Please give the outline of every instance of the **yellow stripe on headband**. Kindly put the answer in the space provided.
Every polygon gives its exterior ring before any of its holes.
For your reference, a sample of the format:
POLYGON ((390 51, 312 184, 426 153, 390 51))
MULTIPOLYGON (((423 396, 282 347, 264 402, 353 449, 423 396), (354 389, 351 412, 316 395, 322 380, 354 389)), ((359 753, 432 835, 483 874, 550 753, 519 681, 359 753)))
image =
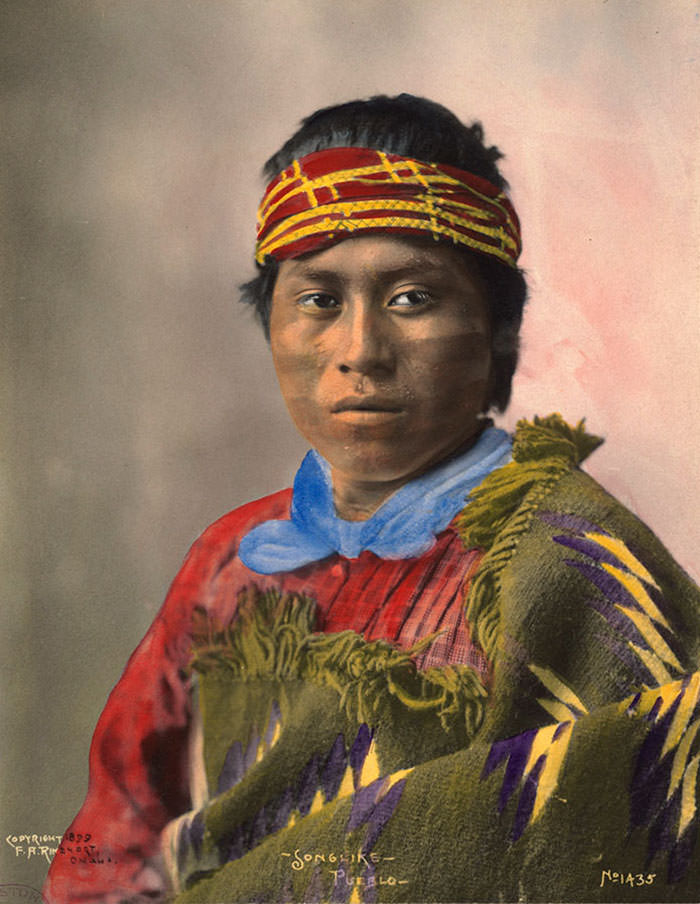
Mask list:
POLYGON ((521 244, 518 218, 507 196, 486 180, 455 167, 424 162, 367 148, 330 148, 296 160, 269 185, 259 209, 256 260, 261 264, 269 254, 279 260, 310 252, 358 232, 430 233, 436 240, 446 238, 516 267, 521 244))

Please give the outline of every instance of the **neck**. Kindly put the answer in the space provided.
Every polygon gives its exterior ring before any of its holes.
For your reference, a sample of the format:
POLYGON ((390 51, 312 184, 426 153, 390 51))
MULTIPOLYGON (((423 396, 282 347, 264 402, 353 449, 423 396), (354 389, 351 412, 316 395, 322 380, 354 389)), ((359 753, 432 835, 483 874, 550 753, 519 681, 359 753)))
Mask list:
POLYGON ((426 473, 433 468, 462 454, 474 445, 485 428, 491 424, 491 420, 485 420, 476 432, 456 448, 425 464, 421 469, 391 480, 382 481, 358 479, 332 468, 331 477, 333 492, 333 499, 337 517, 347 521, 363 521, 369 519, 387 499, 404 485, 426 473))
POLYGON ((333 496, 337 517, 347 521, 363 521, 369 519, 374 513, 391 495, 409 480, 405 478, 400 478, 393 481, 380 482, 368 481, 360 481, 348 479, 334 471, 332 472, 333 496))

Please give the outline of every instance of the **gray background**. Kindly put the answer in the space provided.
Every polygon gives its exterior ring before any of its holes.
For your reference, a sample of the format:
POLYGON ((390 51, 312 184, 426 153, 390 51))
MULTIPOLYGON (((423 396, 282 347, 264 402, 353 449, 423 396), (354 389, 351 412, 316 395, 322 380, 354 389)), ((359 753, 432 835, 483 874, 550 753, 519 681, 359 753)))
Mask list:
POLYGON ((520 374, 507 426, 520 415, 557 408, 572 419, 587 413, 591 428, 609 437, 590 469, 658 530, 692 574, 699 574, 695 512, 700 484, 695 446, 700 437, 698 336, 698 3, 548 0, 399 2, 114 0, 23 2, 0 3, 3 88, 1 396, 2 410, 2 688, 0 881, 41 885, 47 863, 14 855, 7 834, 63 832, 85 793, 88 740, 107 694, 154 614, 187 548, 207 523, 236 505, 288 484, 305 447, 285 417, 263 339, 248 312, 236 306, 236 286, 252 274, 251 253, 261 165, 306 114, 318 106, 379 92, 413 91, 446 103, 464 118, 482 117, 489 137, 509 153, 505 166, 524 225, 532 294, 520 374))

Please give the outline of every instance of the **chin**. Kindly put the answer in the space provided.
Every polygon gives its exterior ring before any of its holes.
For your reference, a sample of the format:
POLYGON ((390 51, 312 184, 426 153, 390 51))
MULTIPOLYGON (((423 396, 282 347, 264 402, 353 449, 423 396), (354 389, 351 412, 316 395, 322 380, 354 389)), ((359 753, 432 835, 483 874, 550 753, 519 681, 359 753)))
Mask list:
POLYGON ((404 446, 399 454, 385 450, 372 450, 360 451, 356 448, 349 454, 335 455, 331 458, 326 456, 334 470, 338 470, 353 480, 368 483, 388 483, 401 480, 408 480, 415 474, 430 467, 431 462, 441 460, 430 455, 410 455, 404 446))

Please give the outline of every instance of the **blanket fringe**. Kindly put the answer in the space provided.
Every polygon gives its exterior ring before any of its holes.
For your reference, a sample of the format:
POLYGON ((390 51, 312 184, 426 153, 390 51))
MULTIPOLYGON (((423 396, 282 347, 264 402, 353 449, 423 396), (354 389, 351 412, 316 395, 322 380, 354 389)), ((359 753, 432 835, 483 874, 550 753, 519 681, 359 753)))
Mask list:
POLYGON ((475 638, 491 663, 496 659, 500 621, 499 600, 501 575, 513 554, 520 538, 528 529, 535 512, 558 481, 584 460, 603 442, 601 438, 586 432, 583 419, 573 428, 559 414, 555 413, 545 417, 534 416, 533 422, 522 420, 518 422, 513 445, 513 461, 490 474, 470 495, 467 505, 458 518, 457 529, 466 546, 484 548, 485 554, 468 590, 465 613, 475 638))
POLYGON ((430 635, 408 649, 401 649, 383 640, 365 641, 361 635, 349 630, 332 634, 314 633, 315 604, 306 597, 296 594, 281 594, 275 589, 263 591, 252 585, 240 594, 237 614, 229 624, 221 626, 214 622, 203 609, 198 609, 193 631, 194 651, 189 668, 204 675, 214 670, 224 670, 234 680, 248 681, 260 678, 291 679, 296 678, 331 687, 337 691, 347 714, 369 724, 376 724, 378 713, 394 699, 411 711, 434 711, 445 731, 462 718, 470 738, 477 731, 482 721, 487 692, 475 670, 465 664, 418 671, 412 658, 430 646, 438 634, 430 635))

